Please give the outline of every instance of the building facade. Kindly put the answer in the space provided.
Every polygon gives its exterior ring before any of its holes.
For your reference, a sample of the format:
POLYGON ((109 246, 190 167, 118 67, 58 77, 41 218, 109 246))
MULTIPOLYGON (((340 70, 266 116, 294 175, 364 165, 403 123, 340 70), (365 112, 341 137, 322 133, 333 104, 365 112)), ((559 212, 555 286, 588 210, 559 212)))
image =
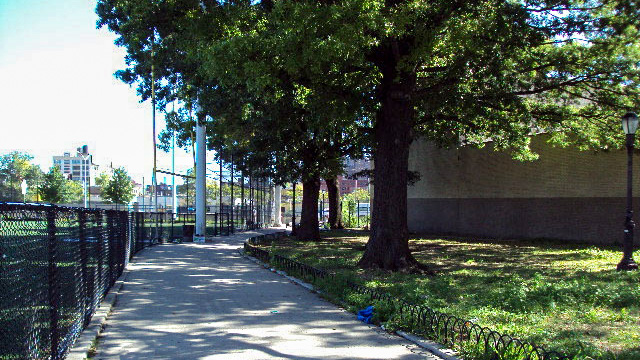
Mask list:
MULTIPOLYGON (((174 186, 163 183, 159 183, 156 188, 156 192, 158 196, 169 197, 173 196, 173 187, 174 186)), ((146 185, 145 192, 145 194, 153 195, 153 185, 146 185)))
MULTIPOLYGON (((367 170, 371 170, 371 160, 367 159, 355 159, 345 158, 344 163, 344 171, 347 176, 351 176, 357 173, 360 173, 367 170)), ((364 175, 358 178, 368 178, 364 175)))
MULTIPOLYGON (((358 189, 368 190, 369 184, 369 179, 367 178, 350 179, 343 176, 338 176, 339 190, 341 196, 351 193, 358 189)), ((326 192, 327 190, 326 182, 321 179, 320 190, 326 192)))
MULTIPOLYGON (((532 141, 532 149, 540 155, 538 160, 524 162, 513 160, 508 152, 494 151, 490 143, 483 149, 472 148, 442 149, 426 141, 416 140, 410 149, 409 170, 419 172, 421 177, 417 183, 408 187, 408 224, 411 232, 439 235, 457 235, 496 238, 542 238, 613 245, 622 241, 626 207, 626 178, 627 168, 626 151, 618 150, 596 152, 580 151, 574 148, 559 148, 548 144, 548 135, 538 135, 532 141)), ((639 208, 640 180, 637 156, 634 177, 634 206, 639 208)), ((636 244, 640 237, 636 231, 636 244)))
MULTIPOLYGON (((368 190, 369 186, 369 179, 367 175, 361 173, 371 169, 371 161, 368 159, 356 159, 344 158, 344 176, 340 174, 337 178, 339 183, 339 188, 340 196, 351 193, 358 189, 368 190)), ((321 179, 321 191, 327 191, 327 187, 325 181, 321 179)))
POLYGON ((92 185, 95 175, 95 171, 93 171, 94 166, 92 160, 92 155, 89 153, 87 144, 78 148, 75 154, 66 151, 62 156, 53 156, 53 165, 58 166, 63 176, 71 180, 79 182, 88 186, 92 185))

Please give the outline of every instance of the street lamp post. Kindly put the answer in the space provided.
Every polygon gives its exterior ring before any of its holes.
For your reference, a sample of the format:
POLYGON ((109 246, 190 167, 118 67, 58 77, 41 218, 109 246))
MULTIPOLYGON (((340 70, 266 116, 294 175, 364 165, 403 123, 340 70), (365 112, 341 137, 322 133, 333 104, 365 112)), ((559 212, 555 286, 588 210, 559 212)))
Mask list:
POLYGON ((628 158, 627 181, 627 213, 625 223, 623 250, 623 258, 617 266, 617 271, 626 270, 637 270, 638 266, 635 262, 632 256, 633 252, 634 228, 635 226, 633 219, 632 200, 632 159, 634 147, 635 133, 638 127, 638 119, 635 113, 629 112, 622 117, 622 127, 626 134, 626 143, 628 158))
MULTIPOLYGON (((88 208, 87 196, 88 198, 88 186, 87 182, 89 175, 89 169, 91 157, 89 154, 81 153, 79 147, 78 154, 82 160, 81 167, 81 172, 83 191, 83 204, 84 208, 88 208)), ((89 196, 90 198, 90 193, 89 196)))

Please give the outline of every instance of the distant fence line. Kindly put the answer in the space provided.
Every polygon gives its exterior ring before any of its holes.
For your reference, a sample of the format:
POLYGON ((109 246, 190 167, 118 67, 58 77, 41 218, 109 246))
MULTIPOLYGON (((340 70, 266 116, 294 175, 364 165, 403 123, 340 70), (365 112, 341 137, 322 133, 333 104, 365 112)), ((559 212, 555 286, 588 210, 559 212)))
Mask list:
MULTIPOLYGON (((192 214, 182 214, 150 213, 63 207, 48 205, 5 203, 0 202, 0 359, 64 359, 76 339, 89 322, 103 298, 137 252, 147 247, 164 241, 191 240, 192 227, 196 217, 192 214)), ((233 222, 229 213, 207 214, 207 236, 225 235, 238 231, 254 229, 263 226, 259 223, 233 222)))
MULTIPOLYGON (((244 195, 235 200, 242 200, 241 204, 232 205, 223 203, 206 205, 207 217, 207 222, 213 226, 213 220, 214 214, 227 214, 218 218, 218 227, 224 227, 223 222, 227 221, 238 229, 259 228, 268 225, 273 221, 274 209, 273 199, 270 192, 271 188, 266 185, 252 190, 246 198, 244 195), (260 189, 260 196, 254 194, 260 189), (263 194, 269 192, 269 197, 263 194)), ((96 203, 87 205, 90 209, 101 210, 114 210, 158 214, 168 221, 168 216, 174 216, 180 214, 190 214, 195 217, 195 209, 187 206, 179 206, 177 214, 171 207, 162 208, 156 211, 154 205, 148 205, 134 204, 130 205, 114 204, 96 203)), ((84 208, 82 204, 58 204, 63 207, 76 208, 84 208)))

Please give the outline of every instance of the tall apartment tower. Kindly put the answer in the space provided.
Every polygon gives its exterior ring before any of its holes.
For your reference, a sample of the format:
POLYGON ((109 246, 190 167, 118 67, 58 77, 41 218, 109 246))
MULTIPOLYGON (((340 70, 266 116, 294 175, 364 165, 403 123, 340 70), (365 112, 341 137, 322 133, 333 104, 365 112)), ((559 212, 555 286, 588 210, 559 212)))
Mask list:
POLYGON ((53 165, 59 167, 61 172, 65 177, 89 186, 94 175, 92 172, 92 155, 88 153, 88 145, 84 145, 77 148, 76 153, 73 157, 70 152, 66 152, 61 156, 53 156, 53 165))

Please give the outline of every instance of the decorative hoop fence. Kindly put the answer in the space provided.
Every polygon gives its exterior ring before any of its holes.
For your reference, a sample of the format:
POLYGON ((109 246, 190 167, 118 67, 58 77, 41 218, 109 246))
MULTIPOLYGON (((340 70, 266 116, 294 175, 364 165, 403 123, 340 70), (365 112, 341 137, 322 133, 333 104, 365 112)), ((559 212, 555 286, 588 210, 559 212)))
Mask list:
MULTIPOLYGON (((407 329, 424 335, 446 346, 452 347, 456 346, 483 359, 554 360, 569 360, 573 357, 554 351, 550 351, 540 346, 490 329, 479 325, 471 321, 437 311, 423 305, 418 305, 396 298, 389 294, 348 281, 347 285, 354 293, 366 296, 371 300, 382 302, 394 309, 394 312, 404 324, 408 324, 407 329)), ((335 275, 324 270, 272 253, 257 246, 267 244, 286 235, 286 232, 254 236, 244 243, 245 252, 252 255, 262 261, 270 263, 288 272, 297 274, 306 279, 313 281, 320 279, 327 281, 337 280, 335 275)))

